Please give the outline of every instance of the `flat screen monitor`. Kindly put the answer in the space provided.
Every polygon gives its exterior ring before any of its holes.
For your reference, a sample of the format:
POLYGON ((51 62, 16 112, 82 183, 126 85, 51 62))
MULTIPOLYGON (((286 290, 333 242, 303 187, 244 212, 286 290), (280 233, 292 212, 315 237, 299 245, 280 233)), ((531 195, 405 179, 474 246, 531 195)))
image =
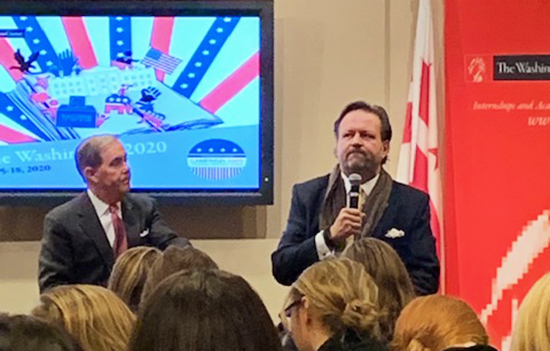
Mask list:
POLYGON ((273 1, 20 1, 0 1, 0 204, 62 202, 82 191, 86 186, 75 165, 75 150, 82 140, 91 136, 109 134, 116 135, 125 146, 132 175, 131 184, 132 191, 149 193, 162 202, 181 203, 219 203, 268 204, 272 202, 273 178, 273 1))

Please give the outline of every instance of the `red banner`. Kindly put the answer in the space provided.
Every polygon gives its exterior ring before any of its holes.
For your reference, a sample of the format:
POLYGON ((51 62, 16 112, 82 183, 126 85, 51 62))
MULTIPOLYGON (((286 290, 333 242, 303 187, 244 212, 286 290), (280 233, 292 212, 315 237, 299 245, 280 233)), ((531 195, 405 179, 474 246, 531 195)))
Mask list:
POLYGON ((446 162, 444 185, 446 276, 447 293, 462 297, 472 305, 486 323, 494 345, 507 350, 513 317, 523 297, 536 280, 550 269, 550 42, 547 36, 550 31, 550 2, 533 0, 524 1, 506 0, 447 0, 445 8, 445 66, 446 88, 445 158, 446 162))

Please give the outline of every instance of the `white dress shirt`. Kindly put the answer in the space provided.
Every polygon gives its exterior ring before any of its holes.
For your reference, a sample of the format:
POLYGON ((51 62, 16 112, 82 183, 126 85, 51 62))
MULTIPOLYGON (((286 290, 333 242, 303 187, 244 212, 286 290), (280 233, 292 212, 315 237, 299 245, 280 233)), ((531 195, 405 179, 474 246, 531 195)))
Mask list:
MULTIPOLYGON (((103 228, 109 243, 113 247, 115 239, 115 231, 113 223, 111 214, 109 210, 109 205, 104 202, 100 199, 88 188, 87 192, 90 199, 98 217, 103 228)), ((121 204, 119 201, 116 205, 118 209, 117 210, 118 215, 122 220, 121 204)))
MULTIPOLYGON (((324 239, 323 230, 315 235, 315 242, 319 259, 321 260, 334 255, 335 253, 329 248, 324 239)), ((365 197, 371 193, 379 178, 379 173, 377 175, 368 181, 361 184, 361 191, 365 197)), ((344 182, 345 190, 348 195, 351 189, 351 184, 349 179, 342 171, 341 176, 344 182)), ((349 196, 347 196, 346 204, 349 205, 349 196)))

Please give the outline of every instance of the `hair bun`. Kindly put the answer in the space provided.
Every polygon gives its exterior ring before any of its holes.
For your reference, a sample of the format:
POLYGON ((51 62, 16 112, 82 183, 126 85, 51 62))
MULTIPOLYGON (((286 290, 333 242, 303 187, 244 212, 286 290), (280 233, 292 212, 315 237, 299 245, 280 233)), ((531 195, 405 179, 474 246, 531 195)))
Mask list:
POLYGON ((379 314, 376 305, 364 300, 355 299, 346 304, 345 308, 342 314, 342 321, 345 326, 364 331, 373 330, 377 330, 379 327, 379 314))

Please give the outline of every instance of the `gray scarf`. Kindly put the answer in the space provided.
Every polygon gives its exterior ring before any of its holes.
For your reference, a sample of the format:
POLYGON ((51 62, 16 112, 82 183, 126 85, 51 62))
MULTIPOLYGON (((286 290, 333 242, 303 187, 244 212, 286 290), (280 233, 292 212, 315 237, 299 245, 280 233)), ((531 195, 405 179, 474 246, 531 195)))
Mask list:
MULTIPOLYGON (((372 236, 372 232, 380 220, 387 206, 393 183, 391 176, 382 168, 379 178, 372 191, 366 199, 363 205, 362 211, 366 214, 366 219, 363 225, 361 234, 356 239, 372 236)), ((331 226, 337 217, 341 209, 346 206, 347 196, 339 165, 336 165, 329 176, 329 181, 319 218, 320 229, 325 229, 331 226)))

